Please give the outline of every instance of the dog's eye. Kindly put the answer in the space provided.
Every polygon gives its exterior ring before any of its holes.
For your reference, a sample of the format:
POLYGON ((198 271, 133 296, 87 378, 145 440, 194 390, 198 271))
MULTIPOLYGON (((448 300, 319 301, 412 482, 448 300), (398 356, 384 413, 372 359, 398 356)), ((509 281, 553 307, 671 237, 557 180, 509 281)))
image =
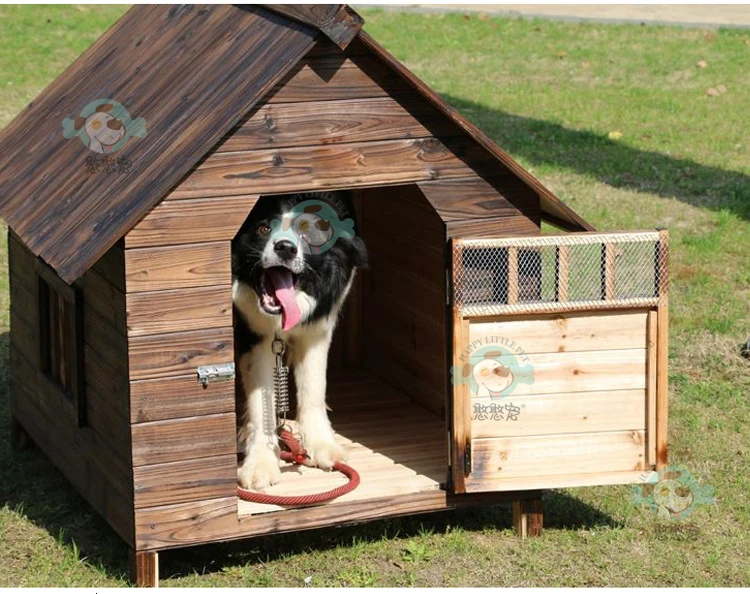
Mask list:
POLYGON ((262 224, 256 229, 256 233, 261 236, 269 234, 271 230, 270 226, 266 224, 262 224))

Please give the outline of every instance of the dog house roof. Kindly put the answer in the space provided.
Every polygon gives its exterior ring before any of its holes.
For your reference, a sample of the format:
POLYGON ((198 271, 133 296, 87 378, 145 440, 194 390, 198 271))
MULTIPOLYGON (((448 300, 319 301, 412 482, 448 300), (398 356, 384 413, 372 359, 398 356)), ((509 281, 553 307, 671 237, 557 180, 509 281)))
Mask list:
POLYGON ((16 117, 0 135, 0 214, 33 252, 51 265, 66 282, 73 282, 143 218, 313 46, 323 34, 343 49, 357 35, 406 81, 541 196, 542 218, 566 230, 593 229, 469 122, 460 117, 431 90, 360 29, 364 21, 346 5, 298 5, 202 6, 135 5, 16 117), (104 125, 116 136, 109 139, 111 153, 95 139, 104 125), (142 137, 139 142, 127 142, 128 135, 142 137), (122 146, 110 143, 121 133, 122 146), (82 150, 79 140, 93 150, 82 150))

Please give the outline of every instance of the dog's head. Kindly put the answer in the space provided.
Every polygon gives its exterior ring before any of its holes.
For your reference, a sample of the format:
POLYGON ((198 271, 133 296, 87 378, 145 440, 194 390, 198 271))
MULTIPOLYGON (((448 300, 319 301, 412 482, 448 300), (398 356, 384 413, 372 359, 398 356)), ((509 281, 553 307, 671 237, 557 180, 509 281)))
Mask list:
POLYGON ((282 315, 282 329, 288 330, 301 322, 311 322, 332 312, 345 293, 355 268, 364 266, 368 260, 364 242, 356 235, 352 206, 345 193, 299 195, 286 198, 266 197, 260 199, 234 241, 232 258, 233 276, 251 287, 257 293, 260 312, 270 316, 282 315), (304 314, 299 306, 300 297, 313 306, 304 314))

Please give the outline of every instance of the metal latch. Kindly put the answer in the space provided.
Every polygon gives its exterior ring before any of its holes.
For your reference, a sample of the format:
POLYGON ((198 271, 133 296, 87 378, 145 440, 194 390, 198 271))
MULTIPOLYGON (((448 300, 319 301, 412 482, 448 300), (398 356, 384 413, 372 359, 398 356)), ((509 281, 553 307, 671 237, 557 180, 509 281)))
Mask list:
POLYGON ((464 451, 464 473, 468 476, 472 471, 472 464, 471 441, 467 440, 464 451))
POLYGON ((199 366, 197 369, 197 379, 205 388, 209 382, 231 380, 235 378, 235 365, 232 361, 231 363, 226 363, 214 365, 199 366))

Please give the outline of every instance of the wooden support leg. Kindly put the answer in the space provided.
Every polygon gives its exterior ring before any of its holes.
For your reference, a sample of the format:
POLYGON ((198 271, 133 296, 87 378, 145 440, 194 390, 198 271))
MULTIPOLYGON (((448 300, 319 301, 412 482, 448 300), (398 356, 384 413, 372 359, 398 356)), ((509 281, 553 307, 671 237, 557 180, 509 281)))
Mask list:
POLYGON ((130 581, 137 587, 158 587, 159 577, 158 552, 137 552, 130 549, 130 581))
POLYGON ((23 451, 33 447, 34 443, 30 436, 16 418, 12 416, 11 421, 11 446, 16 451, 23 451))
POLYGON ((518 535, 522 538, 540 536, 541 534, 543 522, 543 504, 541 498, 525 499, 514 501, 512 505, 513 525, 518 535))

